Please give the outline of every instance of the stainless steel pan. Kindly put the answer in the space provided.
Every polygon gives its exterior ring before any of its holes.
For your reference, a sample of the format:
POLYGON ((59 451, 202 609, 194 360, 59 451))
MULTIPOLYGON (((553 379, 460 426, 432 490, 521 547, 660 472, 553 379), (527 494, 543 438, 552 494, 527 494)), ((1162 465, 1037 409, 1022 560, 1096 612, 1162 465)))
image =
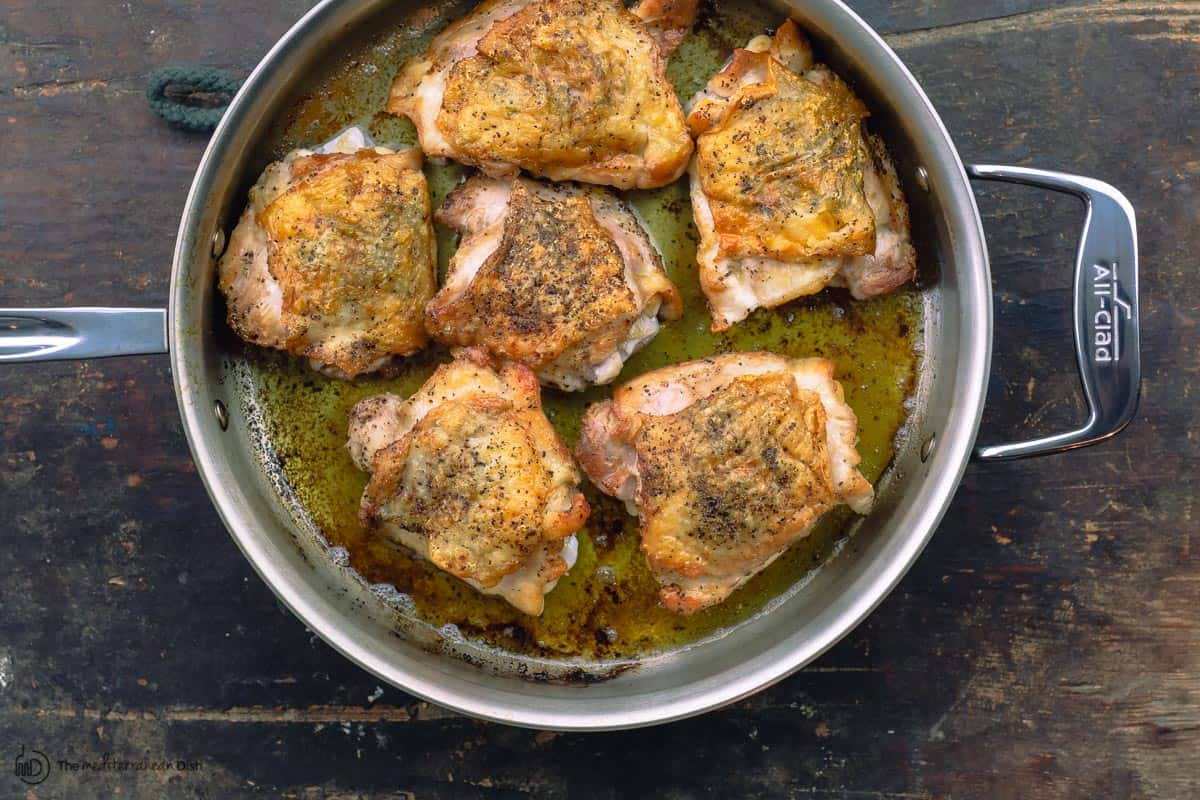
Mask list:
POLYGON ((169 352, 180 409, 196 465, 223 520, 250 562, 296 615, 349 658, 386 681, 425 699, 479 717, 546 729, 595 730, 649 725, 700 713, 760 690, 807 664, 860 623, 896 584, 932 536, 970 459, 1003 459, 1054 453, 1095 443, 1118 433, 1133 417, 1139 394, 1137 246, 1133 209, 1121 194, 1101 181, 1010 166, 964 166, 938 115, 914 78, 879 36, 839 0, 807 0, 777 4, 780 15, 791 13, 815 37, 825 58, 853 83, 874 110, 874 124, 892 147, 908 194, 927 273, 925 350, 911 435, 882 482, 879 505, 840 554, 774 608, 703 644, 607 671, 504 657, 411 624, 371 588, 349 577, 300 527, 284 498, 286 488, 253 449, 255 420, 237 412, 238 385, 215 331, 214 252, 223 246, 222 229, 239 209, 255 148, 298 87, 298 78, 313 70, 348 33, 368 24, 391 0, 325 0, 299 21, 256 68, 224 117, 198 169, 179 230, 168 309, 0 309, 0 361, 15 362, 169 352), (976 447, 992 346, 992 303, 988 256, 970 179, 1017 182, 1078 196, 1089 209, 1075 267, 1075 340, 1090 418, 1079 430, 1028 442, 976 447))

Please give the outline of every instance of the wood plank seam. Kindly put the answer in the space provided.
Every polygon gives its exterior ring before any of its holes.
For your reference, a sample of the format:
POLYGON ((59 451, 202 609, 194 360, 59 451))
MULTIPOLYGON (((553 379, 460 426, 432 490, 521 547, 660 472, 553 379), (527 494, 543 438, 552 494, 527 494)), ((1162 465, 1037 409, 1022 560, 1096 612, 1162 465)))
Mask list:
POLYGON ((225 708, 184 708, 109 710, 65 706, 18 709, 4 712, 0 717, 27 717, 61 719, 80 719, 108 722, 175 722, 273 724, 403 723, 420 722, 451 718, 463 718, 459 714, 425 703, 419 703, 413 706, 363 706, 317 705, 299 708, 285 707, 245 706, 225 708))
MULTIPOLYGON (((1109 0, 1061 8, 1024 12, 980 20, 920 29, 885 35, 885 39, 891 46, 900 49, 933 44, 957 38, 971 38, 1004 33, 1026 33, 1071 24, 1103 22, 1117 24, 1128 24, 1144 22, 1163 22, 1173 27, 1200 23, 1200 2, 1189 0, 1173 3, 1149 2, 1123 2, 1116 5, 1109 0)), ((1196 34, 1180 33, 1181 37, 1195 40, 1196 34)))

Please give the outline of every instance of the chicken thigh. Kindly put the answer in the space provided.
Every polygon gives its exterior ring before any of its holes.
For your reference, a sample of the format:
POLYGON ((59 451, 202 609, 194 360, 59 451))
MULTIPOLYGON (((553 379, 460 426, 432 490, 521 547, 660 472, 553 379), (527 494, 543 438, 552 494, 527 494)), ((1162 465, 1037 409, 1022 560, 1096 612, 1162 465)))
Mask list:
POLYGON ((525 614, 541 615, 545 595, 572 566, 578 549, 574 534, 584 525, 590 510, 579 489, 581 477, 563 443, 543 412, 537 380, 528 368, 512 363, 495 364, 483 350, 471 349, 460 352, 452 363, 441 366, 418 392, 406 400, 387 394, 360 401, 351 412, 348 445, 356 465, 372 474, 362 499, 360 517, 366 524, 486 594, 498 595, 525 614))
POLYGON ((422 310, 435 291, 435 241, 432 230, 430 202, 418 150, 394 151, 368 146, 361 133, 350 132, 319 152, 297 150, 267 168, 251 190, 249 203, 232 234, 218 267, 220 288, 227 300, 229 326, 246 341, 307 357, 315 367, 336 377, 351 378, 386 367, 395 357, 411 355, 427 344, 422 310))
POLYGON ((618 0, 488 0, 435 37, 426 55, 403 66, 395 81, 386 110, 410 118, 416 126, 424 153, 477 166, 493 176, 510 176, 520 169, 555 180, 575 180, 627 189, 664 186, 682 175, 693 148, 679 101, 665 74, 665 57, 691 25, 698 0, 645 0, 631 12, 618 0))
POLYGON ((723 355, 655 370, 617 388, 612 399, 592 406, 586 414, 576 455, 586 474, 602 491, 624 501, 629 511, 638 517, 643 550, 660 587, 660 599, 667 608, 685 615, 723 602, 732 592, 771 563, 795 541, 807 535, 824 512, 844 503, 862 515, 870 511, 875 492, 857 468, 857 417, 844 400, 842 387, 833 377, 834 363, 821 359, 793 359, 761 352, 723 355))
POLYGON ((908 207, 895 170, 881 139, 864 133, 863 121, 870 113, 849 87, 827 67, 814 64, 811 47, 790 19, 773 38, 758 37, 736 52, 729 63, 689 105, 688 124, 697 139, 697 151, 690 168, 693 211, 701 236, 698 258, 702 285, 713 312, 713 331, 726 329, 759 307, 773 307, 831 286, 845 286, 860 300, 894 290, 915 276, 916 259, 910 236, 908 207))
POLYGON ((436 340, 459 346, 480 345, 499 357, 521 363, 536 371, 541 381, 571 391, 613 381, 628 358, 658 333, 660 316, 673 320, 681 314, 680 295, 663 270, 661 259, 637 219, 616 197, 604 190, 563 185, 554 186, 522 178, 502 179, 475 176, 457 189, 438 212, 438 220, 461 231, 465 237, 451 262, 446 284, 426 308, 426 327, 436 340))

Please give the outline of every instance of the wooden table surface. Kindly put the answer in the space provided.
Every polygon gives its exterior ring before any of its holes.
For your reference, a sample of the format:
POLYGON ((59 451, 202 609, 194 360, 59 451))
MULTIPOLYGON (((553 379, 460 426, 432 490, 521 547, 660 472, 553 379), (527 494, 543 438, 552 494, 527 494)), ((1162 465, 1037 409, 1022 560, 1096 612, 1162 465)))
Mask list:
MULTIPOLYGON (((810 668, 733 708, 655 730, 599 735, 537 733, 465 719, 386 687, 340 657, 282 608, 239 553, 213 511, 186 451, 165 357, 0 368, 0 797, 505 797, 1194 798, 1200 794, 1200 538, 1197 534, 1197 429, 1200 214, 1200 2, 1070 0, 860 0, 851 4, 886 36, 938 106, 966 160, 1043 166, 1094 175, 1122 187, 1138 210, 1142 250, 1144 391, 1136 423, 1115 441, 1070 455, 969 469, 950 512, 920 562, 869 620, 810 668), (13 773, 36 749, 52 763, 48 780, 28 788, 13 773), (116 761, 169 760, 171 769, 119 770, 116 761), (86 760, 100 761, 100 771, 71 770, 86 760)), ((147 71, 166 62, 201 62, 244 75, 310 3, 305 0, 6 0, 0 14, 0 305, 162 305, 166 298, 175 227, 204 140, 162 125, 146 108, 142 90, 147 71)), ((1077 423, 1082 409, 1070 343, 1069 268, 1082 211, 1074 202, 1025 189, 980 187, 997 288, 998 344, 983 439, 995 441, 1077 423)))

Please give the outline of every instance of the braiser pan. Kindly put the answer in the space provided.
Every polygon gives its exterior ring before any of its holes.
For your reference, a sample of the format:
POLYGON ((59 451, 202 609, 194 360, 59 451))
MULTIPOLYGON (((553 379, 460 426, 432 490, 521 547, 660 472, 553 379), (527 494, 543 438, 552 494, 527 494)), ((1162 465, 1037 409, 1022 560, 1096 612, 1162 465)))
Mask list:
POLYGON ((910 203, 922 266, 923 354, 907 436, 879 486, 879 503, 842 549, 806 581, 753 617, 699 644, 630 662, 590 664, 523 658, 490 650, 453 633, 414 624, 381 589, 354 578, 297 516, 285 481, 256 448, 259 420, 241 411, 240 387, 215 308, 215 257, 260 163, 255 161, 270 128, 298 91, 303 77, 337 53, 346 39, 397 7, 395 0, 324 0, 294 26, 259 64, 227 111, 198 169, 179 228, 168 309, 0 309, 0 361, 15 362, 169 352, 183 423, 199 473, 231 534, 264 580, 302 621, 349 658, 386 681, 424 699, 477 717, 545 729, 598 730, 650 725, 705 712, 764 688, 807 664, 855 627, 887 595, 920 554, 953 497, 968 461, 1041 455, 1084 446, 1118 434, 1136 410, 1140 382, 1136 236, 1133 210, 1119 191, 1093 179, 1020 168, 963 165, 945 128, 918 83, 879 36, 840 0, 773 3, 780 20, 788 13, 812 36, 823 58, 852 84, 873 111, 872 126, 890 145, 910 203), (1077 195, 1089 208, 1075 268, 1075 338, 1090 418, 1080 430, 1020 444, 974 447, 984 402, 992 344, 992 301, 987 250, 970 179, 1011 181, 1077 195))

